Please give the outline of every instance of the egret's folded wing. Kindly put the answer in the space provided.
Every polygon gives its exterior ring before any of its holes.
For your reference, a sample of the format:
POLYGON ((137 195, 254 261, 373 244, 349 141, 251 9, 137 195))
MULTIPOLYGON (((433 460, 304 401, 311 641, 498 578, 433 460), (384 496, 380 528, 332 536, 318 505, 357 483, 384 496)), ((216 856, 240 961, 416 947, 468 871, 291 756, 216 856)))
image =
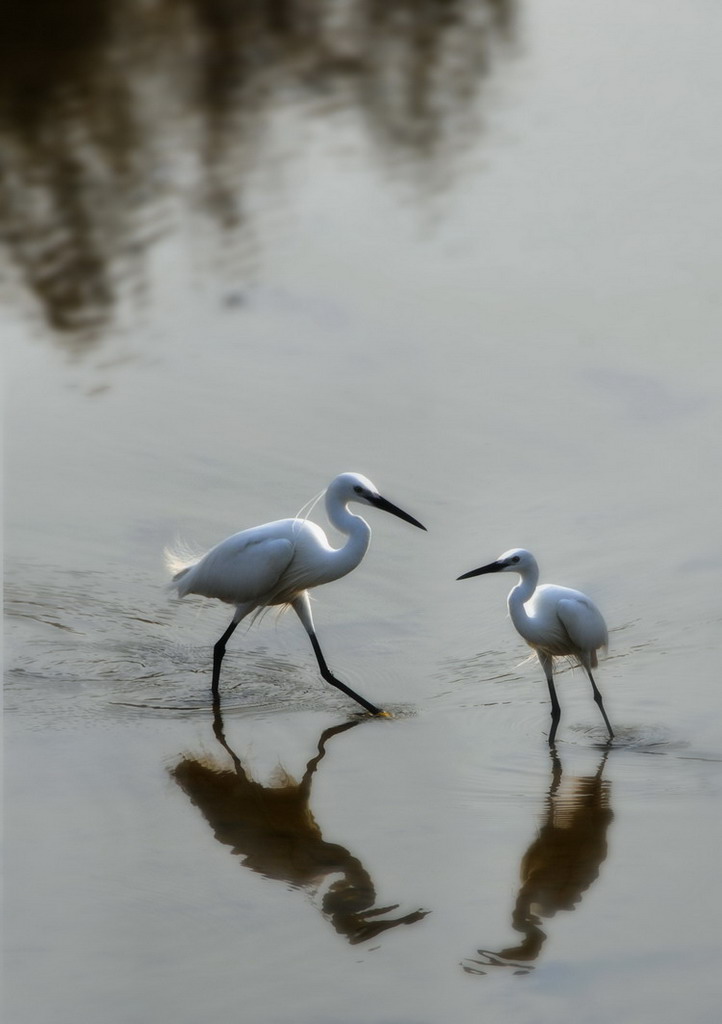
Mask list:
POLYGON ((557 607, 557 615, 567 632, 571 640, 580 650, 590 652, 607 645, 608 641, 607 629, 603 617, 593 602, 580 593, 580 598, 572 598, 559 601, 557 607))
POLYGON ((226 539, 206 554, 179 582, 179 594, 192 593, 215 598, 235 605, 258 601, 275 590, 284 572, 293 558, 295 544, 285 538, 254 537, 252 531, 244 531, 226 539))

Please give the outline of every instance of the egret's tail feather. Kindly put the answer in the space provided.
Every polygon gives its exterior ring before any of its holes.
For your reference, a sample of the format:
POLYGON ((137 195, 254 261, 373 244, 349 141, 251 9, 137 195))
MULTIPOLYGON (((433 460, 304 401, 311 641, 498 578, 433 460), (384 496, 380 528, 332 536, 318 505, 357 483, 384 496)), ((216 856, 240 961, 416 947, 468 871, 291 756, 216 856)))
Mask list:
POLYGON ((165 548, 164 555, 166 567, 172 578, 171 587, 178 582, 197 562, 200 556, 198 552, 181 540, 176 540, 173 545, 165 548))

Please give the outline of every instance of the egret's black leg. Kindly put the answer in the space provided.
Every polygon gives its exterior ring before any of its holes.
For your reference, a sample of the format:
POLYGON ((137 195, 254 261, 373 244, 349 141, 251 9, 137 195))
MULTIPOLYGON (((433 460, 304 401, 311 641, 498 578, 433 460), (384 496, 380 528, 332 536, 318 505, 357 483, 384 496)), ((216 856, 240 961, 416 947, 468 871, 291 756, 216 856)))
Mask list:
POLYGON ((555 742, 555 738, 560 718, 560 708, 551 674, 547 679, 551 703, 551 710, 552 726, 548 738, 549 746, 553 746, 555 742))
POLYGON ((315 632, 309 597, 307 591, 303 591, 293 600, 292 605, 308 634, 315 652, 322 677, 329 683, 340 690, 363 706, 367 711, 374 715, 385 715, 382 710, 363 698, 333 676, 326 663, 315 632))
POLYGON ((552 668, 553 663, 550 657, 539 655, 539 659, 545 674, 548 686, 551 704, 551 712, 552 726, 549 734, 548 741, 550 747, 554 745, 557 730, 560 718, 560 707, 554 684, 552 668))
POLYGON ((363 706, 369 712, 374 715, 378 715, 383 714, 382 710, 371 703, 333 676, 326 663, 317 638, 314 631, 309 631, 309 635, 318 663, 321 675, 326 681, 343 692, 363 706))
POLYGON ((593 691, 594 699, 600 710, 609 733, 609 738, 611 741, 614 737, 614 733, 604 707, 602 696, 593 678, 591 671, 587 668, 587 673, 589 677, 593 691))
POLYGON ((219 694, 219 684, 221 665, 225 652, 227 642, 235 630, 240 620, 235 618, 215 645, 213 651, 212 695, 217 698, 219 694))

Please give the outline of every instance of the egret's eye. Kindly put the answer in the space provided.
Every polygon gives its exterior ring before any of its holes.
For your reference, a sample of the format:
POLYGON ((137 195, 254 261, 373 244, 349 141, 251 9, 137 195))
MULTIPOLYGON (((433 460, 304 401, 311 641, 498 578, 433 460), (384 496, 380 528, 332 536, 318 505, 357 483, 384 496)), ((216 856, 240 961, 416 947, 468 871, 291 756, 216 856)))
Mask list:
POLYGON ((364 490, 362 486, 358 485, 354 486, 354 492, 360 495, 364 493, 364 490))
POLYGON ((518 563, 520 560, 519 556, 513 556, 511 559, 511 563, 518 563))

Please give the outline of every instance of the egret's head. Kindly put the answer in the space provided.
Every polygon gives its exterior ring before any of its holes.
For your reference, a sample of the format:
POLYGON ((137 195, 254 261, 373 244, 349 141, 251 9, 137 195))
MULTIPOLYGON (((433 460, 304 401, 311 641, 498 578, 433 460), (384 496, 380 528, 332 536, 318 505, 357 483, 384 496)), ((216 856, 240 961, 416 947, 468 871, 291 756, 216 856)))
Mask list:
POLYGON ((374 507, 390 513, 420 528, 425 530, 424 526, 411 516, 381 496, 376 487, 367 477, 357 473, 347 472, 336 477, 329 486, 326 500, 337 501, 343 505, 353 501, 374 507))
POLYGON ((459 580, 489 573, 504 572, 515 572, 522 575, 529 570, 536 569, 537 564, 533 555, 525 549, 515 548, 507 551, 494 561, 477 569, 468 572, 458 577, 459 580))
POLYGON ((338 490, 339 495, 344 494, 348 501, 357 501, 368 504, 372 503, 372 498, 380 493, 371 480, 362 474, 351 472, 341 473, 332 483, 331 487, 338 490))

